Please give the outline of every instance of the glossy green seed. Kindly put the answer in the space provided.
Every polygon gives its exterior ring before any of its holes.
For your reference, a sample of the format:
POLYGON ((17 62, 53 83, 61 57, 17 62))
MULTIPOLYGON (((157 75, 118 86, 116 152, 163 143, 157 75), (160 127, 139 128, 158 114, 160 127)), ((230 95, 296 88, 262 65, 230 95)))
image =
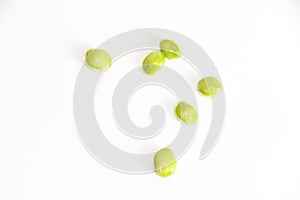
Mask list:
POLYGON ((197 121, 198 117, 196 110, 190 105, 188 103, 184 102, 179 102, 175 108, 174 110, 175 114, 179 120, 180 120, 186 124, 193 124, 197 121))
POLYGON ((166 177, 171 175, 175 172, 176 168, 176 159, 172 150, 168 148, 163 148, 156 153, 154 159, 154 165, 155 173, 160 176, 162 177, 166 177))
POLYGON ((91 49, 86 52, 86 54, 85 61, 87 65, 93 69, 101 71, 105 71, 109 69, 112 64, 112 59, 110 55, 106 51, 99 49, 91 49))
POLYGON ((143 69, 146 74, 151 75, 152 75, 157 71, 163 66, 165 62, 165 58, 164 54, 160 51, 154 51, 152 52, 146 56, 143 62, 143 69))
POLYGON ((182 54, 181 49, 174 41, 165 39, 160 42, 160 48, 161 50, 164 54, 166 58, 170 59, 177 58, 181 57, 182 54))
POLYGON ((198 91, 205 95, 205 96, 209 96, 211 97, 218 93, 219 92, 223 90, 223 86, 222 85, 217 78, 213 77, 206 77, 208 78, 201 79, 198 83, 198 91))

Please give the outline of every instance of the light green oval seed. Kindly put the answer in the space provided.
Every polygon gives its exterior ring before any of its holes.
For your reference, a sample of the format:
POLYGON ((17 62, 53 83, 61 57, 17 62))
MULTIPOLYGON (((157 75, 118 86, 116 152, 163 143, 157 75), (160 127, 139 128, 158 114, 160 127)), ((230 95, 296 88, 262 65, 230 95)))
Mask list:
POLYGON ((165 39, 160 42, 160 48, 161 50, 164 54, 166 58, 170 59, 177 58, 181 57, 182 54, 181 49, 174 41, 166 39, 165 39))
POLYGON ((100 49, 91 49, 86 52, 86 54, 85 61, 87 65, 93 69, 101 71, 105 71, 109 69, 112 64, 112 59, 108 52, 105 51, 100 49))
POLYGON ((219 92, 223 90, 223 86, 222 85, 217 78, 213 77, 206 77, 208 78, 201 79, 198 83, 198 91, 205 95, 205 96, 209 96, 211 97, 218 93, 219 92))
POLYGON ((156 153, 154 157, 154 165, 155 173, 160 176, 162 177, 166 177, 171 175, 175 172, 176 168, 176 159, 172 150, 168 148, 163 148, 156 153))
POLYGON ((146 74, 151 75, 152 75, 157 71, 164 65, 165 61, 165 57, 163 53, 159 51, 154 51, 152 52, 146 56, 143 62, 143 69, 146 74))
POLYGON ((197 113, 193 107, 187 103, 185 102, 179 102, 175 108, 174 110, 175 114, 179 120, 180 120, 186 124, 193 124, 197 121, 198 117, 197 113))

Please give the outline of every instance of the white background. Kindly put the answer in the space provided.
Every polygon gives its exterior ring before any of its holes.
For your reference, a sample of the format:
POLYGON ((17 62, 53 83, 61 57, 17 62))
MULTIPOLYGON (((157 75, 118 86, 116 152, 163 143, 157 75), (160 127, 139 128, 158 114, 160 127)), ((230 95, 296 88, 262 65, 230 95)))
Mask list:
POLYGON ((153 0, 149 1, 135 0, 128 1, 74 0, 39 1, 35 0, 0 0, 0 174, 0 200, 37 200, 70 199, 77 200, 122 199, 127 200, 152 199, 193 199, 218 200, 222 199, 239 200, 300 200, 300 132, 299 126, 300 100, 299 90, 300 44, 300 2, 296 0, 221 0, 199 1, 153 0), (222 137, 213 153, 202 162, 197 159, 201 145, 194 145, 180 161, 176 173, 171 178, 163 179, 153 174, 136 176, 118 173, 103 166, 94 160, 82 146, 75 130, 72 112, 72 95, 76 78, 83 61, 84 53, 87 49, 95 47, 112 36, 125 31, 145 27, 150 27, 170 29, 186 35, 202 46, 214 61, 222 78, 226 90, 227 106, 226 120, 222 137))

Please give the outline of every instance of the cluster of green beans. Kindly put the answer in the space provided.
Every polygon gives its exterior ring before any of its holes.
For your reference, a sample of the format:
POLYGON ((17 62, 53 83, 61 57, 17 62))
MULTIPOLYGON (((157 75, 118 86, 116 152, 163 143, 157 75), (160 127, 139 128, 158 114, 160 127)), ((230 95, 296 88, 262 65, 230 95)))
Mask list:
POLYGON ((151 75, 155 74, 158 70, 162 68, 165 62, 165 58, 170 59, 178 58, 181 57, 182 53, 180 48, 174 41, 165 39, 160 42, 160 50, 153 51, 144 58, 143 65, 143 69, 146 74, 151 75))
MULTIPOLYGON (((148 75, 153 75, 162 68, 165 63, 165 58, 169 59, 180 58, 182 54, 180 46, 173 41, 168 39, 165 39, 160 42, 160 50, 153 51, 146 56, 143 61, 142 66, 144 72, 148 75)), ((154 157, 154 170, 156 174, 162 177, 166 177, 171 175, 175 172, 176 168, 176 159, 172 150, 168 148, 163 148, 156 153, 154 157)), ((108 52, 104 50, 100 49, 91 49, 86 52, 85 63, 91 68, 95 70, 101 71, 105 71, 109 69, 112 64, 112 59, 108 52)), ((174 109, 175 116, 183 123, 187 125, 191 125, 196 123, 198 119, 198 115, 196 110, 190 105, 186 102, 179 102, 174 109)), ((223 90, 222 85, 216 77, 208 77, 201 79, 198 83, 198 91, 205 96, 212 97, 223 90)))
MULTIPOLYGON (((160 42, 160 50, 156 50, 151 52, 144 58, 143 65, 143 69, 146 74, 150 75, 154 74, 162 68, 165 63, 165 58, 169 59, 180 58, 182 54, 181 48, 178 44, 173 41, 168 39, 165 39, 160 42)), ((160 176, 165 177, 169 176, 175 172, 176 168, 176 159, 171 149, 167 148, 163 148, 156 153, 154 159, 154 168, 156 173, 160 176)), ((192 106, 186 102, 180 102, 174 107, 174 112, 177 118, 186 125, 190 125, 196 123, 198 119, 198 115, 196 110, 192 106)), ((221 84, 216 77, 207 77, 202 79, 198 83, 198 91, 202 93, 203 95, 211 97, 215 95, 223 89, 221 84)))

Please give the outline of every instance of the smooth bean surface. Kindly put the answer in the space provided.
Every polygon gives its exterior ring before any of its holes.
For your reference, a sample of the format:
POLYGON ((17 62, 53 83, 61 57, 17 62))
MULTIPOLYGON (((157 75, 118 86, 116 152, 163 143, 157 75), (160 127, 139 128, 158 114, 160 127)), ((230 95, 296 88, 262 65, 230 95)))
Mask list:
POLYGON ((223 90, 223 86, 222 85, 217 78, 213 77, 202 78, 198 83, 198 91, 202 93, 203 95, 211 97, 215 95, 223 90))
POLYGON ((171 40, 165 39, 160 42, 160 48, 161 50, 164 54, 166 58, 171 59, 177 58, 181 57, 182 54, 181 49, 178 44, 171 40))
POLYGON ((143 62, 143 69, 145 73, 149 75, 153 75, 155 73, 164 65, 165 61, 165 57, 163 53, 161 51, 157 50, 152 52, 146 56, 143 62))
POLYGON ((86 52, 85 61, 87 65, 93 69, 101 71, 105 71, 109 69, 112 64, 112 59, 108 52, 104 51, 106 50, 98 49, 91 49, 86 52))
POLYGON ((172 150, 168 148, 163 148, 156 153, 154 159, 154 165, 155 173, 160 176, 162 177, 166 177, 171 175, 175 172, 176 168, 176 159, 172 150))

